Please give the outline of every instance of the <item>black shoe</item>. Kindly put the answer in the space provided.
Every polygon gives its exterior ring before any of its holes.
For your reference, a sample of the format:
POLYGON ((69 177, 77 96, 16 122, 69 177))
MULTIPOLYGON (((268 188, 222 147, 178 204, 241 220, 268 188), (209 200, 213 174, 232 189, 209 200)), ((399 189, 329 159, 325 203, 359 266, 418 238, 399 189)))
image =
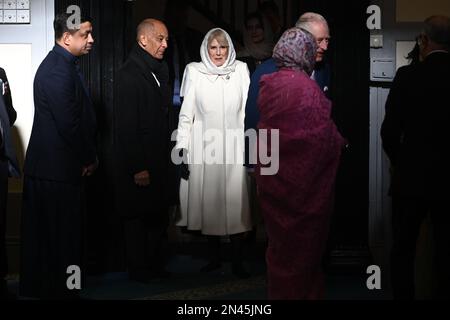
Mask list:
POLYGON ((232 268, 232 273, 237 277, 240 279, 246 279, 250 278, 250 274, 245 270, 242 264, 238 264, 240 265, 233 265, 232 268))
POLYGON ((209 262, 207 265, 203 266, 200 270, 200 272, 205 273, 211 272, 213 271, 221 268, 221 263, 217 262, 209 262))

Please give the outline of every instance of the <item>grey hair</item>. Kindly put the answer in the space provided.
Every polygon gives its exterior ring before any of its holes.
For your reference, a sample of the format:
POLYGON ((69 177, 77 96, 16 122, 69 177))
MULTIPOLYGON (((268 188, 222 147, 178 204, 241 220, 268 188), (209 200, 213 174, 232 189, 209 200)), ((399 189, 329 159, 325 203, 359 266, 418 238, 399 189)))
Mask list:
POLYGON ((446 16, 435 15, 430 17, 425 20, 424 25, 424 32, 427 37, 437 44, 445 46, 446 48, 450 48, 450 18, 446 16))
POLYGON ((230 46, 227 39, 226 35, 222 30, 218 29, 211 33, 208 39, 208 46, 211 44, 214 39, 216 39, 218 43, 222 46, 230 47, 228 46, 230 46))
POLYGON ((301 28, 308 31, 308 32, 312 32, 312 27, 311 25, 315 23, 322 23, 328 26, 327 20, 321 15, 317 13, 311 12, 307 12, 303 14, 302 14, 296 23, 295 27, 301 28))

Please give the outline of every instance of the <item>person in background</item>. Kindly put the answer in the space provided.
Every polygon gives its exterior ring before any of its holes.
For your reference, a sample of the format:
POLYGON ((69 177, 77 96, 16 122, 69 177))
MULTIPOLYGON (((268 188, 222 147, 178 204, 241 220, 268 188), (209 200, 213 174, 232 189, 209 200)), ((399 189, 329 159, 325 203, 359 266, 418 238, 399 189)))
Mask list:
POLYGON ((54 23, 56 44, 38 68, 34 81, 34 96, 35 114, 31 136, 25 159, 21 235, 21 254, 20 295, 31 298, 54 299, 78 299, 79 290, 70 290, 67 284, 69 267, 76 266, 83 270, 83 220, 85 209, 84 178, 93 175, 98 165, 96 153, 96 120, 88 89, 80 72, 79 58, 89 53, 93 47, 92 26, 90 19, 82 16, 80 25, 68 28, 69 14, 63 13, 56 16, 54 23))
MULTIPOLYGON (((323 275, 321 269, 322 257, 326 247, 330 220, 333 209, 335 178, 344 141, 331 118, 331 104, 319 87, 310 77, 314 69, 317 45, 313 35, 301 28, 292 28, 285 32, 275 47, 273 56, 279 71, 262 77, 258 107, 261 113, 258 129, 271 130, 275 128, 279 131, 279 172, 274 175, 264 175, 260 162, 256 168, 256 176, 259 202, 264 219, 269 242, 266 255, 269 299, 323 299, 325 286, 323 275)), ((259 144, 268 143, 260 137, 259 144)), ((271 143, 266 147, 273 152, 271 143)))
POLYGON ((242 252, 244 234, 252 229, 248 198, 246 173, 242 158, 240 162, 233 156, 243 155, 244 127, 244 110, 249 82, 249 73, 246 64, 237 60, 232 40, 226 31, 218 27, 207 32, 200 49, 202 62, 189 64, 186 68, 182 84, 181 94, 184 98, 180 114, 176 150, 180 150, 188 165, 184 165, 180 190, 181 216, 177 222, 177 226, 186 226, 188 230, 198 230, 207 236, 210 262, 202 268, 201 272, 208 272, 221 268, 220 240, 222 236, 230 236, 232 251, 232 273, 240 278, 249 278, 249 273, 244 269, 242 252), (214 133, 220 133, 220 139, 217 140, 213 152, 207 137, 214 133), (238 135, 238 142, 227 136, 230 129, 238 135))
POLYGON ((17 118, 17 114, 14 108, 13 109, 12 96, 10 85, 5 70, 2 68, 0 68, 0 93, 3 97, 6 108, 10 121, 10 122, 12 126, 15 122, 17 118))
POLYGON ((273 0, 269 0, 261 3, 259 7, 259 10, 268 21, 272 31, 273 37, 273 43, 277 42, 279 38, 282 34, 285 29, 283 25, 281 16, 280 15, 280 11, 278 5, 273 0))
MULTIPOLYGON (((272 57, 272 53, 274 45, 272 29, 267 20, 260 12, 254 12, 247 15, 244 22, 244 27, 243 38, 245 47, 237 53, 237 58, 247 64, 250 72, 250 76, 253 74, 257 67, 272 57)), ((257 229, 262 220, 259 212, 256 194, 256 183, 253 174, 253 170, 248 163, 249 161, 247 158, 246 162, 246 166, 249 167, 248 172, 248 179, 250 200, 250 204, 252 219, 254 226, 251 232, 248 233, 246 239, 249 242, 256 242, 257 229)), ((246 153, 248 156, 248 142, 246 142, 246 153)))
POLYGON ((8 273, 8 264, 5 239, 6 233, 7 217, 8 182, 9 177, 20 178, 20 170, 13 144, 11 129, 17 119, 17 114, 13 106, 11 92, 6 74, 4 69, 0 68, 0 300, 4 299, 9 300, 16 299, 15 295, 8 291, 7 284, 5 278, 8 273))
MULTIPOLYGON (((166 4, 164 15, 164 21, 168 29, 170 35, 167 49, 165 52, 164 57, 169 69, 169 86, 171 90, 172 101, 169 107, 169 131, 171 135, 178 127, 178 122, 182 99, 180 96, 181 83, 186 66, 190 62, 197 62, 201 60, 200 55, 199 48, 203 40, 203 34, 195 29, 188 27, 189 10, 190 6, 188 2, 184 0, 169 0, 166 4)), ((179 166, 174 165, 170 160, 169 167, 169 184, 168 188, 169 194, 169 203, 173 211, 179 204, 179 188, 181 175, 179 166)), ((171 149, 175 148, 175 141, 171 141, 171 149)))
POLYGON ((381 135, 383 142, 383 148, 385 152, 390 160, 390 166, 391 182, 390 184, 389 195, 392 196, 392 191, 397 189, 397 175, 394 173, 397 160, 396 154, 399 147, 399 141, 390 137, 396 135, 398 137, 400 128, 398 125, 398 121, 400 121, 403 106, 411 104, 409 91, 411 87, 411 81, 414 81, 412 75, 414 74, 415 66, 421 62, 419 45, 416 40, 416 43, 412 51, 409 52, 406 58, 408 59, 409 65, 400 67, 397 71, 388 96, 385 107, 386 111, 384 120, 381 127, 381 135))
POLYGON ((449 168, 450 159, 446 147, 449 140, 448 125, 450 118, 448 106, 450 102, 450 83, 447 78, 450 73, 450 18, 445 16, 432 16, 425 20, 418 41, 421 62, 403 68, 398 71, 386 103, 386 113, 381 130, 383 147, 391 163, 392 171, 392 179, 390 192, 392 197, 392 226, 393 240, 391 252, 391 280, 394 299, 409 300, 415 299, 415 264, 416 246, 420 228, 426 216, 430 214, 434 240, 434 255, 433 266, 435 270, 436 284, 433 294, 434 299, 449 299, 450 273, 450 219, 447 199, 450 192, 448 185, 450 174, 449 168))
POLYGON ((243 41, 244 39, 244 48, 237 53, 237 58, 247 64, 251 75, 259 65, 272 56, 273 45, 273 37, 271 29, 265 21, 262 15, 259 12, 249 13, 245 19, 244 24, 243 41))

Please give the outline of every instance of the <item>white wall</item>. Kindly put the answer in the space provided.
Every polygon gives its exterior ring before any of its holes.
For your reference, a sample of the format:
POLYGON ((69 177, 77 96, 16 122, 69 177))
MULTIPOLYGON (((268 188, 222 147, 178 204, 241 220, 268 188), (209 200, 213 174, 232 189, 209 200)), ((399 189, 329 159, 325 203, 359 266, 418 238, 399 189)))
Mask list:
MULTIPOLYGON (((0 25, 0 66, 6 70, 13 96, 13 103, 18 115, 14 130, 15 136, 16 150, 22 162, 29 140, 32 127, 34 113, 33 96, 33 80, 38 67, 47 54, 54 45, 53 34, 54 4, 54 0, 31 0, 30 9, 31 23, 26 25, 0 25)), ((10 191, 14 193, 21 193, 21 185, 19 181, 11 180, 10 187, 10 191)))

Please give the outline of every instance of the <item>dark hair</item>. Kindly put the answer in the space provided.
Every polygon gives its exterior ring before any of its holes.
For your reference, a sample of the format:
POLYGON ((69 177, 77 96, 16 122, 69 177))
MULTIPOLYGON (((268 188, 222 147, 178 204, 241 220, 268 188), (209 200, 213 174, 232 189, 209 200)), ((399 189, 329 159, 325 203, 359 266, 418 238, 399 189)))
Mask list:
MULTIPOLYGON (((71 34, 75 33, 79 30, 69 29, 68 24, 69 18, 70 20, 72 16, 70 13, 70 15, 66 13, 60 13, 55 16, 55 18, 54 23, 53 23, 55 35, 55 40, 57 40, 61 39, 64 33, 68 32, 71 34)), ((80 21, 80 23, 90 22, 93 20, 86 16, 81 16, 80 21)))
POLYGON ((250 20, 255 19, 257 19, 259 22, 262 28, 264 29, 264 23, 262 15, 258 12, 252 12, 247 15, 244 20, 244 24, 245 28, 247 28, 247 24, 250 20))

